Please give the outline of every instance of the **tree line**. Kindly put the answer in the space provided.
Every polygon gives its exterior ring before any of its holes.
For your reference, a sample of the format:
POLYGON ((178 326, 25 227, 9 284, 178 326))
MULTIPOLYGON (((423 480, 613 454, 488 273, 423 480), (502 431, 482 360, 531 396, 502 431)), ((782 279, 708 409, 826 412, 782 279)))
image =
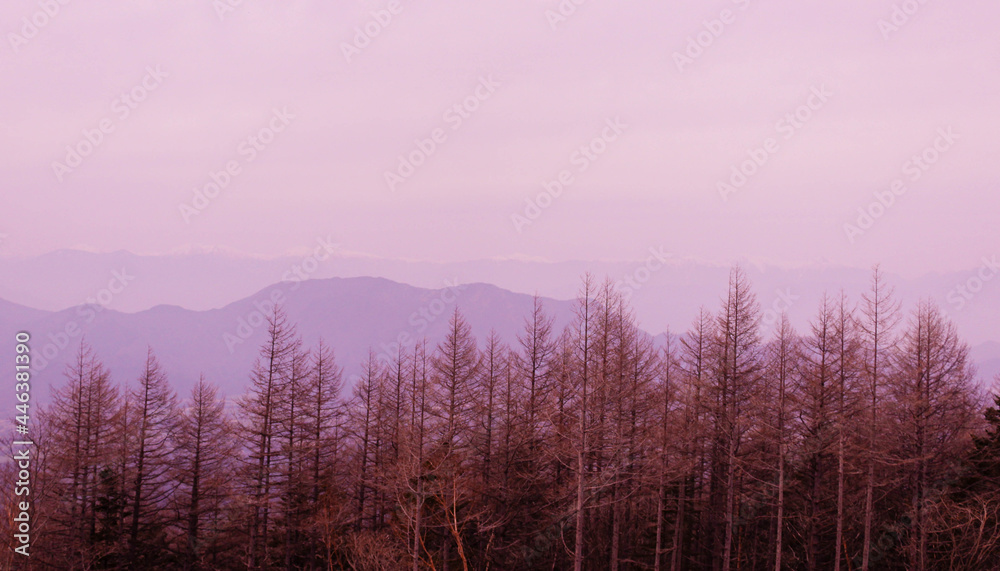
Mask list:
MULTIPOLYGON (((612 282, 583 277, 571 324, 559 332, 537 297, 514 344, 508 346, 495 331, 479 341, 457 308, 442 342, 403 348, 387 364, 370 352, 355 383, 347 388, 332 346, 306 347, 282 309, 274 309, 245 393, 229 402, 203 377, 183 400, 177 396, 151 348, 139 378, 118 384, 91 348, 82 343, 64 381, 33 425, 32 556, 27 559, 5 550, 4 569, 255 569, 458 570, 514 569, 707 570, 1000 569, 1000 395, 990 404, 977 382, 968 347, 938 308, 924 300, 905 315, 878 267, 865 294, 855 301, 841 293, 824 297, 805 332, 795 332, 786 317, 763 339, 760 306, 742 269, 730 273, 727 293, 714 313, 703 308, 686 332, 652 337, 638 329, 634 313, 612 282)), ((3 542, 12 542, 15 469, 3 467, 3 542)))

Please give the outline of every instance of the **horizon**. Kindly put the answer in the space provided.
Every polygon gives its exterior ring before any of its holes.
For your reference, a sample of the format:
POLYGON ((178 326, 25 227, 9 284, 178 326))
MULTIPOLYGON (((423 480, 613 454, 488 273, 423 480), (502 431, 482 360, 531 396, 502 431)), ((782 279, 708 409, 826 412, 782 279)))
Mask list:
MULTIPOLYGON (((210 311, 252 301, 272 287, 298 286, 305 281, 372 278, 429 291, 447 289, 452 284, 481 284, 517 294, 535 295, 557 302, 576 301, 581 277, 589 272, 599 281, 610 280, 634 307, 639 324, 653 334, 683 326, 693 317, 697 307, 712 306, 721 294, 722 276, 735 266, 747 271, 752 287, 770 321, 785 311, 797 328, 807 328, 822 295, 841 290, 848 293, 855 304, 867 285, 871 269, 829 266, 786 268, 743 262, 727 266, 714 266, 676 258, 662 251, 646 260, 590 262, 584 261, 551 262, 535 260, 477 260, 452 264, 354 256, 332 249, 276 258, 232 256, 231 251, 145 257, 125 251, 100 253, 72 250, 16 261, 0 259, 0 270, 18 279, 0 279, 0 299, 25 307, 55 313, 91 304, 130 315, 166 305, 196 312, 210 311)), ((989 286, 993 277, 980 281, 981 272, 936 272, 912 278, 883 271, 889 284, 908 305, 927 298, 936 304, 974 346, 1000 341, 988 316, 991 308, 1000 304, 1000 290, 989 286), (978 307, 981 311, 967 311, 966 307, 978 307)), ((994 259, 983 267, 999 267, 994 259)))

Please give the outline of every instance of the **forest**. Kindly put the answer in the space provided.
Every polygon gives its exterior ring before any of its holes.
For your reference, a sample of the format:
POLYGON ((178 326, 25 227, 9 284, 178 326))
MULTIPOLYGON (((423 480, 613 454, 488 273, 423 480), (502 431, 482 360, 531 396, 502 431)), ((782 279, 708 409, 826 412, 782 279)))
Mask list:
POLYGON ((1000 398, 979 381, 966 344, 939 308, 928 300, 904 309, 876 266, 866 293, 853 300, 841 292, 826 294, 804 331, 795 331, 785 316, 764 335, 761 307, 743 270, 735 266, 718 308, 703 309, 686 330, 653 337, 640 329, 627 301, 610 280, 582 277, 571 324, 560 332, 538 298, 514 343, 494 333, 478 340, 458 307, 451 315, 445 340, 403 348, 389 363, 370 355, 357 382, 347 383, 334 348, 322 342, 307 348, 283 310, 275 307, 243 394, 224 399, 211 379, 202 378, 188 395, 177 395, 151 347, 139 378, 114 379, 93 350, 83 343, 48 405, 32 415, 31 556, 14 554, 16 464, 3 464, 0 487, 6 515, 0 524, 3 569, 366 570, 712 570, 984 570, 1000 568, 1000 398))

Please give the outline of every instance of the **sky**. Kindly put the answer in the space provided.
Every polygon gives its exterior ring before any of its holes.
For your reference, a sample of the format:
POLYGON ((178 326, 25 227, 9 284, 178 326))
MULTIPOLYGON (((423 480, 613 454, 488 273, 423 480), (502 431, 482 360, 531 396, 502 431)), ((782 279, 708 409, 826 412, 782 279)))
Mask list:
POLYGON ((994 2, 741 0, 649 2, 624 0, 336 1, 194 0, 107 2, 46 0, 0 4, 0 78, 0 256, 33 256, 65 248, 159 254, 219 249, 263 257, 299 252, 330 236, 346 251, 378 257, 450 262, 477 259, 640 260, 650 248, 664 248, 679 257, 724 264, 740 258, 789 267, 832 264, 863 268, 880 261, 889 271, 912 275, 973 268, 1000 248, 996 228, 1000 106, 1000 5, 994 2))

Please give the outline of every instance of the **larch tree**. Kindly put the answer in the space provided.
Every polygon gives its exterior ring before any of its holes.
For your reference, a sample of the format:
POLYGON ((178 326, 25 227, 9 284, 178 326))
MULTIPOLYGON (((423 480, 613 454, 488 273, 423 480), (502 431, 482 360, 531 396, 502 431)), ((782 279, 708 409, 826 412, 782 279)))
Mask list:
POLYGON ((801 366, 801 350, 800 341, 784 312, 780 317, 775 337, 770 345, 768 378, 774 387, 768 392, 774 396, 774 439, 777 450, 776 467, 776 502, 774 556, 774 571, 783 570, 784 551, 786 547, 785 531, 786 495, 788 475, 789 448, 793 443, 789 433, 794 411, 793 402, 794 388, 798 382, 798 373, 801 366))
POLYGON ((295 326, 290 323, 283 309, 276 305, 267 319, 267 331, 251 373, 249 390, 238 401, 240 413, 240 431, 246 452, 244 478, 249 509, 248 526, 247 561, 250 569, 266 568, 272 564, 269 537, 273 525, 272 510, 277 499, 274 483, 279 476, 278 454, 280 443, 275 440, 279 435, 279 410, 293 355, 300 349, 295 326))
POLYGON ((802 382, 797 392, 800 403, 799 420, 801 437, 802 475, 802 493, 805 510, 803 517, 806 569, 812 571, 832 564, 830 545, 831 527, 834 523, 830 513, 833 483, 836 436, 835 415, 836 411, 835 354, 835 311, 829 296, 824 295, 817 315, 811 323, 811 335, 804 344, 803 351, 805 358, 802 382))
POLYGON ((840 571, 844 560, 850 560, 850 553, 846 551, 847 516, 846 512, 849 463, 850 458, 849 441, 852 434, 858 432, 857 419, 859 384, 861 375, 860 352, 861 347, 854 306, 850 306, 846 295, 842 290, 835 308, 834 327, 834 371, 836 387, 837 489, 836 512, 836 526, 834 544, 835 553, 833 567, 835 571, 840 571))
POLYGON ((679 367, 688 390, 687 405, 691 432, 690 457, 692 476, 692 506, 697 508, 697 527, 694 531, 696 559, 701 566, 710 566, 712 554, 718 552, 717 547, 721 547, 721 538, 717 542, 720 516, 722 511, 721 502, 715 504, 716 494, 717 471, 712 470, 720 440, 717 427, 712 421, 711 415, 716 403, 715 392, 711 384, 710 365, 714 348, 715 324, 712 314, 702 307, 689 329, 680 339, 679 367))
POLYGON ((219 396, 217 386, 208 382, 203 375, 192 389, 190 397, 179 416, 174 461, 177 490, 174 497, 182 538, 179 548, 183 568, 192 570, 213 569, 219 562, 219 552, 225 548, 222 535, 226 533, 227 512, 232 498, 231 476, 236 454, 233 424, 225 410, 225 400, 219 396))
MULTIPOLYGON (((121 398, 119 389, 112 383, 109 373, 88 344, 82 341, 76 355, 65 371, 66 384, 53 391, 52 403, 42 414, 51 435, 47 477, 53 481, 51 501, 56 505, 50 511, 52 521, 56 529, 52 535, 59 542, 52 547, 62 553, 62 561, 71 566, 89 567, 114 548, 108 541, 117 541, 120 528, 105 530, 106 520, 100 515, 101 487, 101 472, 114 468, 113 442, 121 398)), ((120 482, 121 472, 113 475, 120 482)))
MULTIPOLYGON (((656 530, 654 552, 654 571, 662 571, 665 548, 666 522, 665 511, 667 499, 668 470, 670 465, 671 449, 674 445, 672 415, 677 387, 677 355, 675 349, 676 344, 668 328, 665 334, 665 345, 662 350, 660 386, 657 394, 658 406, 657 415, 658 419, 657 450, 658 454, 656 508, 656 530)), ((685 483, 681 481, 677 497, 677 520, 675 524, 675 533, 672 550, 671 567, 675 566, 674 559, 680 559, 682 529, 685 501, 684 495, 685 483)))
POLYGON ((901 463, 906 469, 906 485, 910 498, 910 525, 907 539, 909 566, 913 571, 924 571, 935 567, 928 558, 928 505, 945 481, 957 476, 952 471, 957 459, 966 455, 970 444, 977 402, 973 388, 974 372, 969 356, 969 348, 959 337, 955 326, 946 319, 931 301, 921 301, 914 312, 901 344, 898 382, 892 387, 902 456, 901 463))
POLYGON ((721 452, 720 475, 724 481, 723 542, 721 553, 722 571, 729 571, 732 564, 738 502, 738 490, 743 438, 750 429, 751 405, 754 401, 753 396, 760 383, 762 363, 759 335, 760 307, 755 295, 751 290, 749 279, 741 268, 735 267, 730 274, 728 293, 717 319, 714 373, 718 398, 715 413, 721 439, 721 452))
POLYGON ((518 336, 519 351, 515 353, 514 363, 518 372, 522 377, 527 390, 527 398, 526 407, 528 428, 535 432, 535 438, 539 440, 543 438, 543 428, 544 411, 551 388, 551 361, 554 357, 555 345, 552 333, 552 317, 546 315, 540 298, 536 295, 533 299, 531 314, 525 319, 524 329, 518 336))
POLYGON ((366 527, 365 520, 368 519, 368 527, 375 528, 377 519, 374 507, 370 505, 374 503, 375 483, 373 461, 378 447, 380 427, 377 422, 379 417, 379 397, 382 391, 383 372, 373 352, 370 350, 361 376, 355 383, 350 416, 356 457, 355 494, 356 515, 354 522, 355 531, 366 527))
POLYGON ((334 351, 321 337, 311 355, 312 361, 306 385, 303 412, 305 423, 303 437, 307 469, 308 507, 304 514, 305 524, 311 533, 310 543, 311 557, 315 562, 319 557, 325 531, 342 523, 340 516, 342 493, 335 479, 337 475, 335 469, 342 452, 343 407, 340 398, 343 370, 337 363, 334 351))
POLYGON ((576 394, 576 406, 577 426, 575 431, 573 446, 576 458, 575 475, 574 528, 573 567, 574 571, 582 571, 585 557, 585 537, 589 479, 590 443, 591 418, 594 348, 596 333, 596 291, 591 274, 583 276, 583 281, 574 310, 575 318, 572 327, 577 381, 576 394))
POLYGON ((476 516, 468 513, 459 513, 468 503, 469 491, 467 469, 470 455, 474 390, 481 362, 475 338, 467 321, 456 307, 451 317, 445 338, 437 347, 432 360, 431 412, 436 426, 433 444, 434 463, 438 478, 433 492, 442 508, 443 525, 445 532, 442 544, 442 560, 444 568, 448 568, 452 558, 450 549, 454 541, 460 563, 467 569, 468 562, 464 547, 463 528, 476 516))
POLYGON ((875 514, 876 468, 879 462, 879 450, 877 440, 880 424, 880 395, 885 390, 883 386, 886 377, 891 374, 892 364, 896 341, 894 330, 900 320, 900 306, 894 297, 894 290, 885 283, 885 277, 878 265, 873 268, 869 292, 862 294, 858 324, 862 341, 862 360, 866 399, 867 425, 866 473, 864 507, 862 557, 861 571, 869 571, 872 560, 872 538, 875 514))
POLYGON ((131 567, 147 567, 158 564, 165 548, 165 528, 168 523, 165 511, 165 505, 172 492, 170 473, 172 456, 177 427, 178 403, 176 394, 170 386, 166 375, 150 347, 143 371, 130 395, 135 414, 134 423, 135 437, 131 460, 132 471, 130 484, 127 490, 130 510, 128 529, 129 563, 131 567))
POLYGON ((427 428, 428 406, 429 363, 426 340, 414 346, 412 361, 410 396, 411 405, 410 436, 408 447, 409 453, 409 463, 412 467, 409 474, 410 490, 413 496, 412 521, 412 541, 410 545, 410 554, 413 571, 419 571, 425 553, 430 557, 425 544, 422 526, 425 498, 425 445, 427 428))
POLYGON ((280 501, 284 531, 284 567, 290 570, 302 564, 302 559, 308 555, 299 548, 302 541, 303 513, 309 498, 308 441, 309 430, 306 413, 312 404, 308 396, 308 386, 311 364, 310 352, 303 348, 299 339, 294 342, 295 349, 290 353, 286 376, 277 409, 276 428, 280 434, 278 449, 280 454, 282 486, 280 501))

